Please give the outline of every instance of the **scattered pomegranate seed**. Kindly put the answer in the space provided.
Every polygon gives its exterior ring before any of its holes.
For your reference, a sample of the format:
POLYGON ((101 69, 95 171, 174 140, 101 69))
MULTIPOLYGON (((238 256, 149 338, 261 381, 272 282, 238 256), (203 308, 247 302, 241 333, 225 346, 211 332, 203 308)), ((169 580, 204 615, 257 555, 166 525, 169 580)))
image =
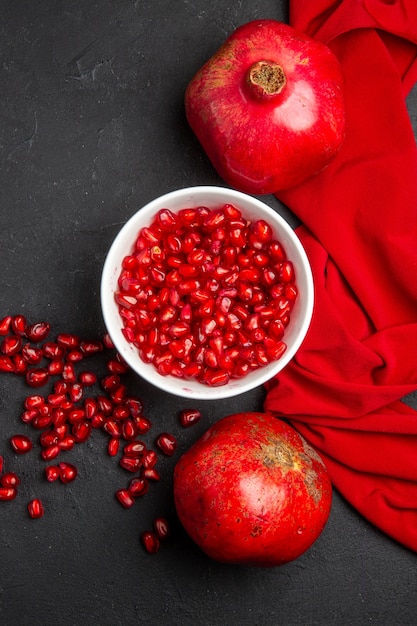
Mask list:
POLYGON ((130 508, 134 503, 134 499, 132 496, 131 492, 127 489, 119 489, 115 494, 117 499, 121 503, 124 508, 130 508))
POLYGON ((16 496, 18 491, 14 488, 10 487, 0 487, 0 501, 9 501, 13 500, 16 496))
POLYGON ((149 483, 146 478, 142 477, 134 477, 130 482, 128 487, 130 494, 134 497, 139 497, 145 495, 149 488, 149 483))
POLYGON ((156 533, 152 531, 146 531, 140 534, 142 535, 140 537, 142 545, 149 554, 154 554, 158 552, 160 547, 160 541, 156 533))
POLYGON ((111 456, 116 456, 118 453, 120 445, 120 439, 116 438, 111 438, 108 442, 107 450, 110 457, 111 456))
POLYGON ((27 436, 23 435, 15 435, 10 438, 10 443, 13 450, 16 454, 24 454, 28 452, 32 449, 33 445, 31 440, 27 436))
POLYGON ((170 532, 168 521, 164 518, 163 517, 159 517, 154 519, 153 523, 153 527, 155 532, 158 537, 158 538, 162 540, 167 538, 169 536, 170 532))
POLYGON ((44 508, 42 503, 40 499, 35 498, 30 501, 27 506, 28 506, 28 511, 31 518, 36 519, 43 517, 44 513, 44 508))
POLYGON ((55 465, 53 465, 45 467, 45 475, 48 482, 53 482, 60 478, 60 471, 59 467, 55 465))
POLYGON ((65 462, 60 462, 58 468, 59 466, 59 475, 61 482, 66 483, 72 482, 77 476, 78 472, 77 468, 73 465, 65 462))
POLYGON ((156 440, 156 444, 163 453, 168 456, 172 456, 175 452, 177 447, 177 443, 176 439, 172 434, 168 433, 161 433, 156 440))
POLYGON ((16 473, 12 472, 7 472, 2 475, 0 479, 0 483, 2 487, 7 488, 16 488, 20 483, 20 479, 16 473))
POLYGON ((188 427, 195 424, 201 419, 202 415, 199 410, 189 409, 185 409, 180 412, 179 417, 179 421, 182 427, 188 427))

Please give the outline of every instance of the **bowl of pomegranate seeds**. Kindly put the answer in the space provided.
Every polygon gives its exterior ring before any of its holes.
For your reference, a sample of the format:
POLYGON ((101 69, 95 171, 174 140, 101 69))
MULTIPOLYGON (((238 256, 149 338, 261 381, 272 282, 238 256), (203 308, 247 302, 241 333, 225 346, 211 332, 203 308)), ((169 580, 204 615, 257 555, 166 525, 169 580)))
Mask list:
POLYGON ((101 283, 101 303, 105 325, 119 353, 135 372, 158 388, 182 397, 202 399, 219 399, 241 394, 265 383, 286 366, 301 345, 310 323, 313 306, 313 281, 307 256, 293 229, 277 212, 259 200, 231 189, 212 186, 178 189, 150 202, 131 217, 116 236, 104 264, 101 283))

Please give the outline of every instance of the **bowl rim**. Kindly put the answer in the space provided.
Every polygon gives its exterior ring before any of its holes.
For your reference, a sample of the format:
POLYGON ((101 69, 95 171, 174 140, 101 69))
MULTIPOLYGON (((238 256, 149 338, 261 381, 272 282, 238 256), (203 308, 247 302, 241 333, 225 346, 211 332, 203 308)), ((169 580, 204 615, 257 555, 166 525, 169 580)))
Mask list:
MULTIPOLYGON (((229 398, 245 393, 263 385, 282 371, 295 355, 304 340, 311 322, 314 303, 314 287, 312 271, 307 255, 301 242, 295 231, 281 214, 256 197, 230 188, 212 185, 202 185, 180 188, 166 193, 151 200, 135 211, 119 230, 109 248, 103 265, 100 283, 100 298, 102 315, 106 329, 117 351, 136 374, 157 388, 177 396, 189 399, 210 400, 229 398), (190 198, 195 195, 207 195, 218 196, 218 204, 229 202, 237 205, 244 215, 248 212, 246 208, 239 206, 239 202, 252 204, 254 210, 259 209, 274 221, 284 233, 297 253, 304 272, 303 288, 304 314, 296 336, 281 358, 266 366, 260 368, 240 379, 234 379, 225 385, 213 387, 194 381, 190 381, 172 376, 163 376, 157 372, 153 365, 142 361, 135 347, 126 340, 121 332, 122 323, 118 332, 114 329, 111 308, 114 316, 117 307, 113 295, 114 291, 111 287, 112 279, 119 275, 121 260, 129 253, 128 246, 121 256, 119 250, 121 241, 128 239, 133 244, 141 227, 145 225, 143 220, 149 217, 148 224, 160 208, 174 200, 196 205, 190 198), (137 368, 137 358, 143 367, 137 368)), ((206 204, 216 205, 216 201, 212 200, 206 204)), ((204 200, 197 203, 203 205, 204 200)), ((276 237, 281 240, 279 233, 276 237)))

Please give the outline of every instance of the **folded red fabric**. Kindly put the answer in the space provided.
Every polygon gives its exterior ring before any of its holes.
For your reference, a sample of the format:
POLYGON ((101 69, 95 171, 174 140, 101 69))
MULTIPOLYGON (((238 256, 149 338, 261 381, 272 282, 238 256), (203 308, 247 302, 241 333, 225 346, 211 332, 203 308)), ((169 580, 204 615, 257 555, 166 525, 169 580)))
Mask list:
POLYGON ((311 261, 315 283, 315 305, 311 327, 298 354, 279 376, 267 385, 265 410, 284 416, 319 450, 329 469, 334 486, 361 514, 396 540, 417 551, 417 413, 400 399, 417 389, 417 150, 405 98, 417 79, 417 3, 413 0, 290 0, 290 21, 293 26, 327 43, 341 61, 345 79, 347 122, 346 139, 338 156, 324 171, 297 187, 277 195, 303 222, 297 231, 311 261))

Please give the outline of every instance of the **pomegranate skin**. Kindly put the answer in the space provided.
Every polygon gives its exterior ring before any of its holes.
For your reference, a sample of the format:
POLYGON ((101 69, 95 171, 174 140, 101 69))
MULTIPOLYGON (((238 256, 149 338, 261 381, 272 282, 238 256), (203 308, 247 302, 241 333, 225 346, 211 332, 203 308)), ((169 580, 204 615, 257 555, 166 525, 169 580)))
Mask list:
POLYGON ((191 127, 219 175, 231 186, 246 193, 258 195, 274 193, 294 186, 325 168, 337 154, 344 139, 345 125, 345 112, 342 71, 339 61, 326 45, 276 20, 256 20, 239 27, 201 68, 191 80, 185 92, 185 112, 191 127))
POLYGON ((264 413, 248 412, 228 416, 216 423, 179 459, 174 471, 174 500, 179 519, 190 537, 208 556, 217 561, 250 566, 271 567, 285 564, 301 556, 315 541, 321 533, 329 517, 332 499, 332 487, 325 465, 315 450, 291 427, 281 420, 264 413))

